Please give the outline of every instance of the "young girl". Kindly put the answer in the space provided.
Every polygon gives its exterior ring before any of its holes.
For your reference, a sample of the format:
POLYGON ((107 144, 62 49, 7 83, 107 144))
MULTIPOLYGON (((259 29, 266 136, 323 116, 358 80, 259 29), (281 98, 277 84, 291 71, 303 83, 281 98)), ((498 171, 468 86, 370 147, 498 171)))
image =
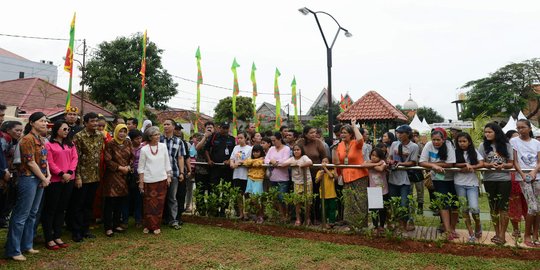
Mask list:
MULTIPOLYGON (((385 159, 387 153, 383 149, 379 148, 374 148, 370 154, 370 161, 364 164, 371 167, 368 171, 369 175, 369 187, 382 187, 383 201, 388 201, 389 197, 388 192, 388 187, 386 167, 385 159)), ((384 232, 384 227, 387 216, 387 211, 384 207, 381 209, 375 209, 374 211, 376 214, 372 216, 372 221, 375 228, 377 234, 384 232)))
MULTIPOLYGON (((293 156, 284 162, 279 165, 283 167, 291 166, 291 177, 294 184, 294 193, 302 195, 311 196, 312 192, 312 187, 311 174, 309 168, 313 163, 305 154, 304 149, 302 145, 297 144, 293 146, 293 156)), ((296 205, 296 219, 295 226, 301 225, 301 202, 296 205)), ((306 225, 310 225, 311 223, 309 216, 310 210, 310 205, 311 199, 308 199, 307 209, 305 209, 305 213, 306 225)))
POLYGON ((487 123, 484 128, 484 142, 479 146, 478 150, 484 159, 484 167, 496 169, 484 172, 483 184, 488 195, 491 217, 495 232, 495 236, 490 241, 501 246, 506 243, 505 238, 508 225, 508 204, 511 188, 510 176, 509 172, 500 172, 499 170, 512 168, 514 159, 512 147, 508 142, 503 131, 499 125, 495 123, 487 123))
POLYGON ((245 166, 241 166, 246 159, 251 156, 252 147, 247 144, 247 134, 244 132, 240 132, 237 136, 238 145, 235 146, 230 157, 230 168, 234 169, 233 174, 233 186, 239 188, 242 195, 238 200, 237 205, 240 219, 244 219, 243 202, 243 193, 246 189, 248 176, 248 170, 245 166))
MULTIPOLYGON (((432 170, 431 174, 433 181, 435 192, 448 196, 448 193, 455 196, 456 194, 453 179, 453 173, 445 172, 445 168, 449 168, 453 167, 456 161, 455 152, 454 148, 451 142, 446 140, 446 131, 439 129, 435 129, 431 134, 431 141, 426 144, 422 152, 420 159, 420 166, 431 169, 432 170)), ((444 202, 443 209, 440 209, 440 215, 448 240, 452 240, 460 236, 455 232, 455 228, 458 218, 458 213, 453 211, 451 216, 451 211, 454 207, 454 202, 449 199, 445 199, 444 202)))
POLYGON ((460 201, 465 201, 468 203, 468 207, 463 207, 462 210, 463 210, 462 214, 469 233, 469 242, 474 243, 477 239, 481 237, 482 231, 479 215, 480 211, 478 202, 479 194, 478 190, 479 182, 475 170, 483 167, 483 157, 477 151, 475 148, 470 135, 466 133, 461 132, 457 134, 455 141, 455 145, 457 145, 456 154, 456 167, 462 168, 460 172, 456 173, 454 177, 454 182, 457 195, 460 201), (471 223, 471 222, 470 213, 475 221, 475 227, 474 232, 471 223))
POLYGON ((325 211, 325 215, 328 220, 328 224, 325 225, 327 229, 331 228, 335 225, 337 210, 337 198, 335 186, 335 182, 338 178, 337 172, 332 168, 328 168, 326 165, 329 163, 328 158, 323 158, 322 163, 322 169, 317 172, 316 179, 316 183, 320 183, 324 180, 324 191, 323 189, 323 185, 320 185, 320 191, 319 189, 320 198, 324 200, 325 211))
MULTIPOLYGON (((253 146, 251 153, 251 158, 246 159, 243 164, 248 167, 248 173, 247 184, 245 192, 246 195, 252 195, 259 194, 263 193, 263 181, 265 174, 266 168, 262 166, 264 163, 264 158, 265 154, 263 148, 259 143, 253 146)), ((258 212, 257 223, 261 223, 264 221, 262 208, 259 208, 258 212)))
MULTIPOLYGON (((528 211, 527 207, 527 203, 520 187, 520 183, 516 181, 516 175, 515 171, 510 173, 511 179, 511 190, 509 199, 508 214, 511 223, 513 228, 512 236, 518 239, 521 235, 520 230, 520 221, 525 219, 528 211)), ((509 140, 515 137, 519 137, 519 133, 515 130, 510 130, 505 133, 507 139, 509 140)))
POLYGON ((524 244, 530 247, 540 247, 540 242, 538 238, 540 223, 540 175, 537 173, 540 168, 540 142, 534 139, 531 127, 529 120, 523 119, 517 120, 517 128, 519 136, 510 140, 514 153, 514 165, 517 172, 516 179, 520 184, 523 194, 527 202, 528 210, 525 221, 524 244), (523 169, 529 169, 531 172, 523 172, 523 169))

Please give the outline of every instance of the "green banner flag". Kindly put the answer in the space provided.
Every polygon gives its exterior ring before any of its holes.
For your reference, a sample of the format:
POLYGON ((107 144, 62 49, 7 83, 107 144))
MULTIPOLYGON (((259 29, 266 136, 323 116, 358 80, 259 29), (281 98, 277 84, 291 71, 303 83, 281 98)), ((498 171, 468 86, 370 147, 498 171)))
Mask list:
POLYGON ((146 29, 142 39, 142 56, 140 73, 141 77, 141 88, 140 99, 138 117, 138 128, 140 129, 142 126, 144 113, 145 101, 145 90, 146 68, 146 58, 147 36, 147 32, 146 29))
POLYGON ((70 29, 70 36, 69 43, 65 59, 64 70, 68 72, 69 72, 69 80, 67 98, 66 96, 65 110, 68 111, 71 107, 72 82, 73 61, 74 41, 75 31, 75 27, 76 13, 74 13, 73 18, 71 22, 70 29))
POLYGON ((200 47, 198 47, 195 55, 197 63, 197 85, 196 106, 196 117, 194 125, 194 131, 198 133, 198 123, 200 119, 200 87, 203 82, 203 80, 201 66, 200 62, 201 58, 200 47))
POLYGON ((291 102, 294 106, 294 117, 295 125, 298 125, 298 118, 297 101, 297 97, 296 84, 296 80, 294 75, 291 85, 292 89, 292 93, 291 102))
POLYGON ((233 63, 231 69, 233 73, 234 78, 233 85, 232 106, 233 117, 232 126, 232 130, 233 136, 237 137, 237 126, 238 128, 237 119, 236 96, 239 94, 239 88, 237 74, 237 68, 241 66, 237 63, 236 58, 234 58, 233 63))
POLYGON ((279 90, 278 79, 281 74, 278 69, 277 66, 275 71, 274 88, 274 96, 276 100, 276 105, 275 103, 276 109, 275 130, 279 130, 281 126, 282 121, 281 112, 281 108, 280 95, 279 90))
POLYGON ((256 127, 256 131, 259 132, 259 129, 260 123, 258 119, 256 108, 257 87, 256 78, 256 67, 254 62, 253 61, 251 72, 251 80, 253 89, 252 98, 253 114, 253 118, 252 122, 254 122, 256 127))

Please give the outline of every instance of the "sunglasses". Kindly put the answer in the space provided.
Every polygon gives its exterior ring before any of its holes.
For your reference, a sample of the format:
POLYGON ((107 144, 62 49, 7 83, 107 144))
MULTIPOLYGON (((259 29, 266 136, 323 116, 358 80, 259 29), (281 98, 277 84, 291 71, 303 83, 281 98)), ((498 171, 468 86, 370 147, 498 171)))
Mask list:
POLYGON ((70 128, 63 128, 63 130, 64 132, 69 131, 70 131, 70 128))

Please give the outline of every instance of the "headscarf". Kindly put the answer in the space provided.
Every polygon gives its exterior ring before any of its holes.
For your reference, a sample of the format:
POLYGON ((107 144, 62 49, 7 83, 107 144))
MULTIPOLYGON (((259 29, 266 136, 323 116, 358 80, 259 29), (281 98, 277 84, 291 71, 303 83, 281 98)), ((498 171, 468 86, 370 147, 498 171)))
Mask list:
POLYGON ((119 124, 115 127, 114 134, 114 139, 119 145, 123 144, 125 139, 120 139, 118 135, 121 129, 126 129, 126 131, 128 130, 126 125, 124 124, 119 124))
POLYGON ((153 125, 151 121, 152 120, 147 119, 146 121, 145 119, 142 125, 141 131, 144 133, 145 129, 146 131, 147 125, 153 126, 151 125, 153 125))
POLYGON ((441 127, 436 127, 438 128, 434 128, 434 131, 438 131, 442 133, 443 134, 443 138, 441 139, 446 140, 447 138, 447 133, 445 129, 441 127))

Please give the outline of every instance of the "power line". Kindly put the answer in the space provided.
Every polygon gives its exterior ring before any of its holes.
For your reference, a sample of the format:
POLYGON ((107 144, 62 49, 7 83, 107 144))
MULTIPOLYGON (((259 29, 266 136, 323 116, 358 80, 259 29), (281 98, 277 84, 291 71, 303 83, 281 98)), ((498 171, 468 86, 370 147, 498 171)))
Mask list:
MULTIPOLYGON (((203 85, 220 89, 231 91, 234 89, 226 87, 225 87, 207 83, 202 83, 202 85, 203 85)), ((179 76, 171 74, 171 76, 182 80, 194 83, 197 83, 197 81, 179 76)), ((257 92, 258 95, 274 95, 274 93, 262 92, 257 92)), ((253 92, 249 91, 240 91, 238 92, 251 94, 253 92)), ((293 94, 285 93, 280 93, 280 95, 291 95, 293 94)))
MULTIPOLYGON (((62 38, 44 37, 31 36, 21 35, 8 34, 0 33, 0 36, 5 36, 10 37, 21 38, 32 39, 47 40, 64 41, 68 41, 71 39, 62 38)), ((73 39, 76 41, 82 41, 82 39, 73 39)))

